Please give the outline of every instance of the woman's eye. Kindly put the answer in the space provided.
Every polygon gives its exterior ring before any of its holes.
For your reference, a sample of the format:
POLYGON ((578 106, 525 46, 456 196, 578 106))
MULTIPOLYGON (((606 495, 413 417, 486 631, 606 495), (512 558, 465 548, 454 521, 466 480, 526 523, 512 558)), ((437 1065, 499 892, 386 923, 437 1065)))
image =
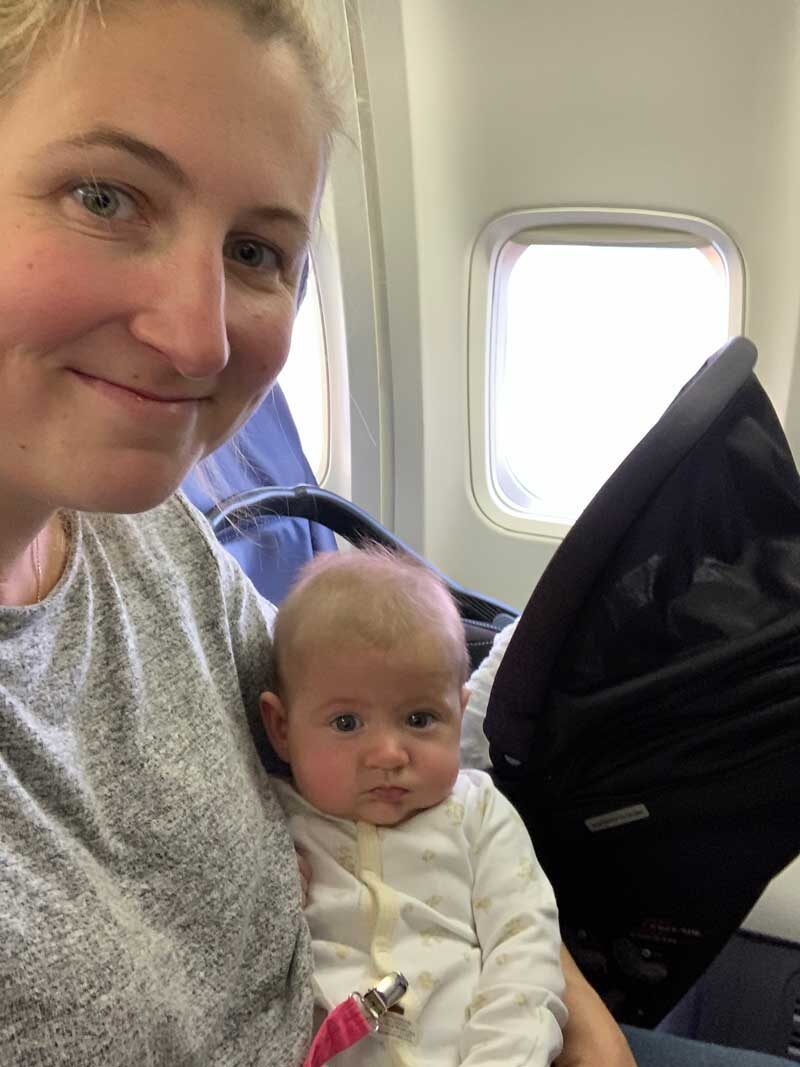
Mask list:
POLYGON ((224 253, 226 257, 241 266, 258 271, 275 272, 281 268, 281 258, 278 252, 270 246, 260 241, 250 238, 229 239, 224 245, 224 253))
POLYGON ((337 732, 352 732, 357 729, 359 725, 359 721, 358 717, 352 714, 343 714, 338 716, 332 721, 332 725, 337 732))
POLYGON ((412 712, 408 717, 407 721, 409 726, 416 729, 423 729, 432 725, 435 720, 433 713, 426 711, 412 712))
POLYGON ((73 196, 87 212, 100 219, 119 221, 128 221, 136 216, 136 204, 130 195, 111 185, 102 183, 86 182, 76 187, 73 191, 73 196))

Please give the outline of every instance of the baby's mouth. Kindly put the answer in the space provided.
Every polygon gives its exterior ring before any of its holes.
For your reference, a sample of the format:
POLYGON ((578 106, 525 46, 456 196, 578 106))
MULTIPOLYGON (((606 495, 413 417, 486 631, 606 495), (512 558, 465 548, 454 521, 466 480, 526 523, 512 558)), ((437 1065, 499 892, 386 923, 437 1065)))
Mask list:
POLYGON ((378 799, 386 802, 395 803, 403 799, 409 793, 408 789, 402 787, 385 785, 376 787, 370 790, 370 795, 378 799))

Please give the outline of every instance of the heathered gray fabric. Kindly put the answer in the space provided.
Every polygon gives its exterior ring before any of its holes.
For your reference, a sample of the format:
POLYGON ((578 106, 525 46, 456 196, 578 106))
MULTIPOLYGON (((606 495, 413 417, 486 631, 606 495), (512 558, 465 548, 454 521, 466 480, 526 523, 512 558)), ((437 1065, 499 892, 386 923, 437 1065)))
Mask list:
POLYGON ((51 1065, 122 1067, 241 1067, 301 1064, 311 1024, 310 945, 299 907, 296 867, 292 845, 251 739, 259 692, 271 650, 266 626, 272 614, 183 498, 177 497, 141 516, 78 516, 73 522, 71 556, 63 579, 42 605, 0 609, 0 1064, 4 1067, 51 1065))

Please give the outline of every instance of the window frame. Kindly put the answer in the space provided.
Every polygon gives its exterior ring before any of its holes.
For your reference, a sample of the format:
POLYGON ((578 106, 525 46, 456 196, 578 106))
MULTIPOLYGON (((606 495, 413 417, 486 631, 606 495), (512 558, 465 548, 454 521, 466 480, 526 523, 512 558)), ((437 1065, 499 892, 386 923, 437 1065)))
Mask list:
MULTIPOLYGON (((314 318, 315 331, 318 335, 321 342, 321 352, 316 353, 321 356, 322 375, 319 380, 321 407, 321 462, 319 468, 315 467, 306 451, 306 444, 303 440, 301 419, 296 411, 292 409, 285 379, 281 381, 291 356, 291 346, 287 361, 275 381, 282 389, 294 421, 304 454, 319 485, 323 484, 331 469, 331 444, 332 400, 330 360, 328 337, 328 326, 317 259, 317 251, 311 248, 308 253, 309 265, 308 287, 302 302, 296 313, 296 318, 309 307, 309 301, 313 302, 314 307, 310 311, 314 318)), ((295 343, 294 327, 291 344, 295 343)))
POLYGON ((728 330, 731 336, 743 332, 745 305, 745 265, 740 251, 734 240, 717 225, 699 217, 647 209, 587 208, 522 209, 493 218, 478 236, 471 252, 468 299, 468 398, 470 479, 472 494, 477 507, 490 523, 510 532, 548 539, 562 539, 571 526, 533 517, 513 507, 497 482, 514 474, 504 469, 496 480, 493 474, 494 460, 491 420, 495 397, 495 369, 502 356, 501 346, 505 328, 504 290, 513 264, 520 254, 512 245, 557 243, 613 245, 662 243, 666 245, 711 245, 719 255, 727 274, 729 298, 728 330))

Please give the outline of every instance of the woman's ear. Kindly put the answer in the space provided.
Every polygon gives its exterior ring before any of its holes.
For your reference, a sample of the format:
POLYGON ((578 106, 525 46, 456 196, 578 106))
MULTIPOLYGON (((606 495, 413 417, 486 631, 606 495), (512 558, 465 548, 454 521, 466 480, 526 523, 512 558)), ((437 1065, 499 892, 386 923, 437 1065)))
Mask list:
POLYGON ((276 753, 285 763, 289 763, 288 724, 288 714, 280 698, 274 692, 266 691, 260 695, 260 708, 263 723, 271 744, 276 753))

